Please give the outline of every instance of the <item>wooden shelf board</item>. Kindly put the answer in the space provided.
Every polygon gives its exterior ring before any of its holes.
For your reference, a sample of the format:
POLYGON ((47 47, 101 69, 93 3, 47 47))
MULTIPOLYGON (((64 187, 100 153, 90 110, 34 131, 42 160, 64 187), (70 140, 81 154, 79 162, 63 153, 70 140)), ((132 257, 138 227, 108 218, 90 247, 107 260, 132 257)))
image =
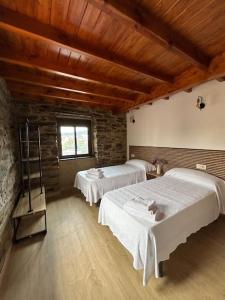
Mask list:
POLYGON ((155 178, 157 178, 163 176, 163 174, 158 174, 155 172, 147 172, 146 174, 147 176, 151 176, 155 178))
POLYGON ((45 216, 44 214, 40 215, 41 214, 37 215, 27 216, 21 219, 19 224, 16 236, 16 239, 21 239, 25 237, 28 237, 37 233, 41 232, 45 230, 45 216))
MULTIPOLYGON (((39 161, 39 157, 30 157, 29 159, 30 162, 39 161)), ((27 158, 22 158, 22 162, 26 162, 29 160, 27 158)))
MULTIPOLYGON (((38 172, 30 174, 30 179, 40 178, 40 172, 38 172)), ((24 175, 23 178, 23 180, 28 180, 28 175, 24 175)))
POLYGON ((34 189, 31 192, 31 197, 32 209, 34 209, 30 212, 28 212, 29 208, 29 196, 28 192, 26 192, 24 197, 21 195, 18 203, 15 209, 13 214, 13 218, 23 217, 24 216, 31 215, 44 211, 46 211, 46 208, 45 191, 43 186, 43 192, 44 193, 40 194, 40 188, 34 189))

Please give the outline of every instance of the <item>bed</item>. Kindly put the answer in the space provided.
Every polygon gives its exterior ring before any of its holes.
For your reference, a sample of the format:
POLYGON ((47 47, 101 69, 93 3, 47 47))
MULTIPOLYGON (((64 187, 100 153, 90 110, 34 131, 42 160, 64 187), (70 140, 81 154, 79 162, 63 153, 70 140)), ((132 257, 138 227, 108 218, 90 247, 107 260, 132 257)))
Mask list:
POLYGON ((170 254, 176 249, 178 245, 185 242, 188 236, 217 219, 220 213, 225 213, 225 182, 221 179, 203 172, 194 170, 180 168, 176 168, 169 171, 162 177, 122 188, 105 194, 102 199, 99 211, 98 222, 103 225, 107 225, 123 245, 133 256, 133 267, 136 269, 143 269, 143 285, 146 285, 151 275, 155 274, 156 278, 160 277, 160 264, 169 258, 170 254), (124 210, 124 204, 128 201, 133 199, 139 195, 144 199, 150 199, 155 200, 158 206, 165 214, 165 218, 159 222, 144 219, 138 215, 131 215, 124 210))
POLYGON ((143 160, 137 159, 130 159, 125 164, 107 167, 101 168, 104 174, 104 178, 94 179, 87 178, 87 170, 78 172, 75 177, 74 187, 78 189, 83 193, 86 198, 86 200, 91 205, 98 202, 103 196, 106 192, 110 191, 129 185, 144 181, 146 180, 146 173, 151 171, 155 169, 155 166, 149 162, 143 160))

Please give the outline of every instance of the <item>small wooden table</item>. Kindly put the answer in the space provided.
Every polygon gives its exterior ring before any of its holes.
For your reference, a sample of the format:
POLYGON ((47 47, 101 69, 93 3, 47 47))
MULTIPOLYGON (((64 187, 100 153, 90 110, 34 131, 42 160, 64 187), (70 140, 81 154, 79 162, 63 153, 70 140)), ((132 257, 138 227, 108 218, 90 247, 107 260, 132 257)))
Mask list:
POLYGON ((163 174, 158 174, 155 172, 147 172, 146 174, 147 180, 149 180, 157 178, 163 176, 163 174))

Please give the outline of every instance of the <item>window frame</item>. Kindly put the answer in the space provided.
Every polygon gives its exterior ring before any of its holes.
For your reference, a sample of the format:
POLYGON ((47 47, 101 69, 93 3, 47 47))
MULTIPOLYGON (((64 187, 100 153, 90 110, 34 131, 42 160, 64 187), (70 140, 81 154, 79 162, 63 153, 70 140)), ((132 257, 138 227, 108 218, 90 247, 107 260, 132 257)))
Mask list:
POLYGON ((62 160, 80 158, 90 157, 93 156, 92 147, 92 124, 91 120, 85 119, 58 119, 57 122, 58 141, 59 157, 62 160), (63 155, 62 152, 61 133, 61 126, 69 126, 74 128, 75 149, 75 155, 63 155), (86 154, 77 154, 77 146, 76 131, 76 127, 81 127, 79 126, 83 126, 88 128, 88 153, 86 154))

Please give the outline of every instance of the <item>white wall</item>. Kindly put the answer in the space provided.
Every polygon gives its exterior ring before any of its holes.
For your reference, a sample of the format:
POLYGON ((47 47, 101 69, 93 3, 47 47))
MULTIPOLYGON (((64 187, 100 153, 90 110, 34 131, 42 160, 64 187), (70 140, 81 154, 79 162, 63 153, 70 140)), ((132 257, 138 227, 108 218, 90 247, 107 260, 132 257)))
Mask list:
POLYGON ((192 93, 181 92, 173 96, 168 100, 160 100, 151 105, 145 105, 138 110, 134 110, 127 114, 128 145, 145 146, 175 147, 182 148, 208 149, 219 150, 225 150, 225 82, 211 81, 193 89, 192 93), (207 104, 205 109, 201 111, 196 108, 197 96, 203 96, 207 104), (130 115, 134 114, 136 122, 130 124, 130 115))

